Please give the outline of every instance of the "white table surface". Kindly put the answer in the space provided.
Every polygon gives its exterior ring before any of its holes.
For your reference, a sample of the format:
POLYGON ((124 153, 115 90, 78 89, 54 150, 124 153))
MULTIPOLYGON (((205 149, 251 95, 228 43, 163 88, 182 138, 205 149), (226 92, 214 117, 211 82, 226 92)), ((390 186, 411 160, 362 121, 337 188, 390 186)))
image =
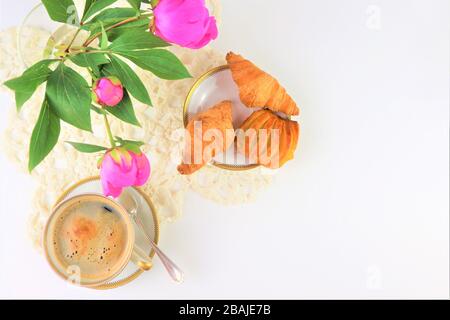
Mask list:
MULTIPOLYGON (((0 152, 0 197, 1 201, 0 254, 0 298, 61 298, 112 299, 231 298, 446 298, 449 293, 449 3, 445 0, 343 0, 239 1, 223 0, 223 24, 217 46, 225 52, 231 49, 248 57, 278 77, 302 108, 301 122, 302 136, 296 159, 279 172, 273 185, 254 204, 226 207, 205 200, 193 193, 187 194, 183 218, 162 230, 161 245, 187 273, 185 283, 177 286, 168 279, 159 263, 139 280, 119 289, 99 292, 70 286, 55 276, 27 239, 26 226, 34 182, 26 175, 19 173, 0 152)), ((6 1, 0 0, 0 30, 18 24, 36 0, 6 1)), ((14 107, 7 95, 0 95, 0 130, 5 127, 7 109, 14 107)))

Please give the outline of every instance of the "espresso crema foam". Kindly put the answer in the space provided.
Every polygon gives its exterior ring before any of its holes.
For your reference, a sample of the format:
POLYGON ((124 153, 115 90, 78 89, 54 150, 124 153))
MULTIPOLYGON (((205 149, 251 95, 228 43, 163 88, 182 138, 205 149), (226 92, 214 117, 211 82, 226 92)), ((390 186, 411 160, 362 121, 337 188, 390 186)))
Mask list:
POLYGON ((89 281, 93 281, 107 278, 118 270, 127 258, 127 226, 120 214, 115 209, 100 201, 96 198, 91 201, 88 199, 83 199, 72 204, 63 210, 54 225, 52 236, 52 240, 53 250, 56 260, 61 264, 60 267, 65 270, 72 266, 77 266, 81 272, 81 278, 89 281))

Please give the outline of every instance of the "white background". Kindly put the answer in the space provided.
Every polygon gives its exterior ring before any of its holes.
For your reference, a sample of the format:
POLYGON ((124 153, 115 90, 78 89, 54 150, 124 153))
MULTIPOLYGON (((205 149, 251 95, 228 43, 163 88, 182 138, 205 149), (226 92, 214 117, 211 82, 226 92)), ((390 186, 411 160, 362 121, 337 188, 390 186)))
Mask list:
MULTIPOLYGON (((186 272, 186 282, 181 285, 172 284, 158 262, 153 270, 124 288, 99 292, 70 286, 53 275, 43 258, 33 250, 26 236, 26 225, 34 182, 26 175, 21 174, 0 154, 0 298, 146 298, 155 299, 186 298, 446 298, 449 290, 449 1, 380 0, 302 1, 223 0, 223 21, 220 38, 216 44, 224 53, 230 49, 243 54, 280 79, 302 108, 301 122, 302 136, 296 159, 280 171, 273 185, 252 204, 233 207, 223 207, 192 194, 187 194, 183 218, 163 229, 161 245, 186 272)), ((0 29, 17 25, 36 0, 5 1, 0 0, 0 29)), ((14 105, 4 94, 0 102, 0 130, 5 127, 7 109, 14 105)))

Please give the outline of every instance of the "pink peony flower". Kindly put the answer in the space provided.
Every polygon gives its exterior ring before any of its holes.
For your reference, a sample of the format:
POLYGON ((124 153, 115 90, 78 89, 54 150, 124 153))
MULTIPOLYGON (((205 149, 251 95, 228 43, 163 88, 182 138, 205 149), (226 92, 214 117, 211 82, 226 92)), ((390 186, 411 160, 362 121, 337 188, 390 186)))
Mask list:
POLYGON ((123 98, 123 87, 119 79, 115 77, 109 77, 107 78, 101 78, 96 81, 93 88, 94 98, 97 103, 104 106, 108 106, 112 107, 115 106, 121 102, 123 98))
POLYGON ((177 44, 183 47, 194 49, 202 48, 218 36, 218 31, 215 18, 210 16, 204 0, 160 0, 154 11, 154 22, 153 29, 156 35, 169 42, 177 44))
POLYGON ((101 163, 100 173, 104 196, 111 196, 115 198, 119 197, 122 192, 123 188, 134 186, 141 186, 145 184, 150 177, 151 167, 148 159, 144 153, 137 154, 122 148, 116 148, 106 153, 101 163))

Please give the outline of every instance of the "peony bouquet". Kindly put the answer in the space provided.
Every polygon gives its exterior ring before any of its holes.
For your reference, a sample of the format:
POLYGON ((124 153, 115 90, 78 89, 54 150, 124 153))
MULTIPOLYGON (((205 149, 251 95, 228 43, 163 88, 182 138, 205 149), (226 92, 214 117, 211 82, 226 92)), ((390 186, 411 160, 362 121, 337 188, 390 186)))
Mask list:
POLYGON ((203 0, 128 0, 129 7, 113 7, 117 0, 85 0, 83 12, 77 12, 73 0, 41 0, 52 20, 77 27, 71 42, 60 46, 56 56, 38 62, 25 71, 20 77, 8 81, 4 84, 15 92, 16 103, 18 112, 40 85, 46 84, 45 95, 37 122, 32 133, 29 149, 29 168, 30 172, 44 160, 58 142, 62 121, 82 130, 92 132, 91 121, 91 112, 95 112, 103 116, 109 142, 109 146, 92 145, 75 142, 69 142, 76 150, 86 153, 100 153, 99 166, 104 195, 118 197, 125 187, 144 185, 150 177, 150 162, 141 150, 143 142, 126 140, 111 133, 108 117, 112 116, 132 125, 141 126, 134 112, 131 96, 148 106, 152 106, 151 98, 144 85, 127 62, 132 62, 138 67, 151 72, 159 78, 170 80, 190 78, 189 72, 177 57, 165 48, 172 44, 194 49, 200 48, 217 38, 218 33, 215 18, 210 15, 203 0), (70 67, 70 62, 86 70, 91 74, 87 80, 74 69, 70 67), (81 32, 87 33, 87 38, 81 46, 74 46, 75 41, 81 32))

